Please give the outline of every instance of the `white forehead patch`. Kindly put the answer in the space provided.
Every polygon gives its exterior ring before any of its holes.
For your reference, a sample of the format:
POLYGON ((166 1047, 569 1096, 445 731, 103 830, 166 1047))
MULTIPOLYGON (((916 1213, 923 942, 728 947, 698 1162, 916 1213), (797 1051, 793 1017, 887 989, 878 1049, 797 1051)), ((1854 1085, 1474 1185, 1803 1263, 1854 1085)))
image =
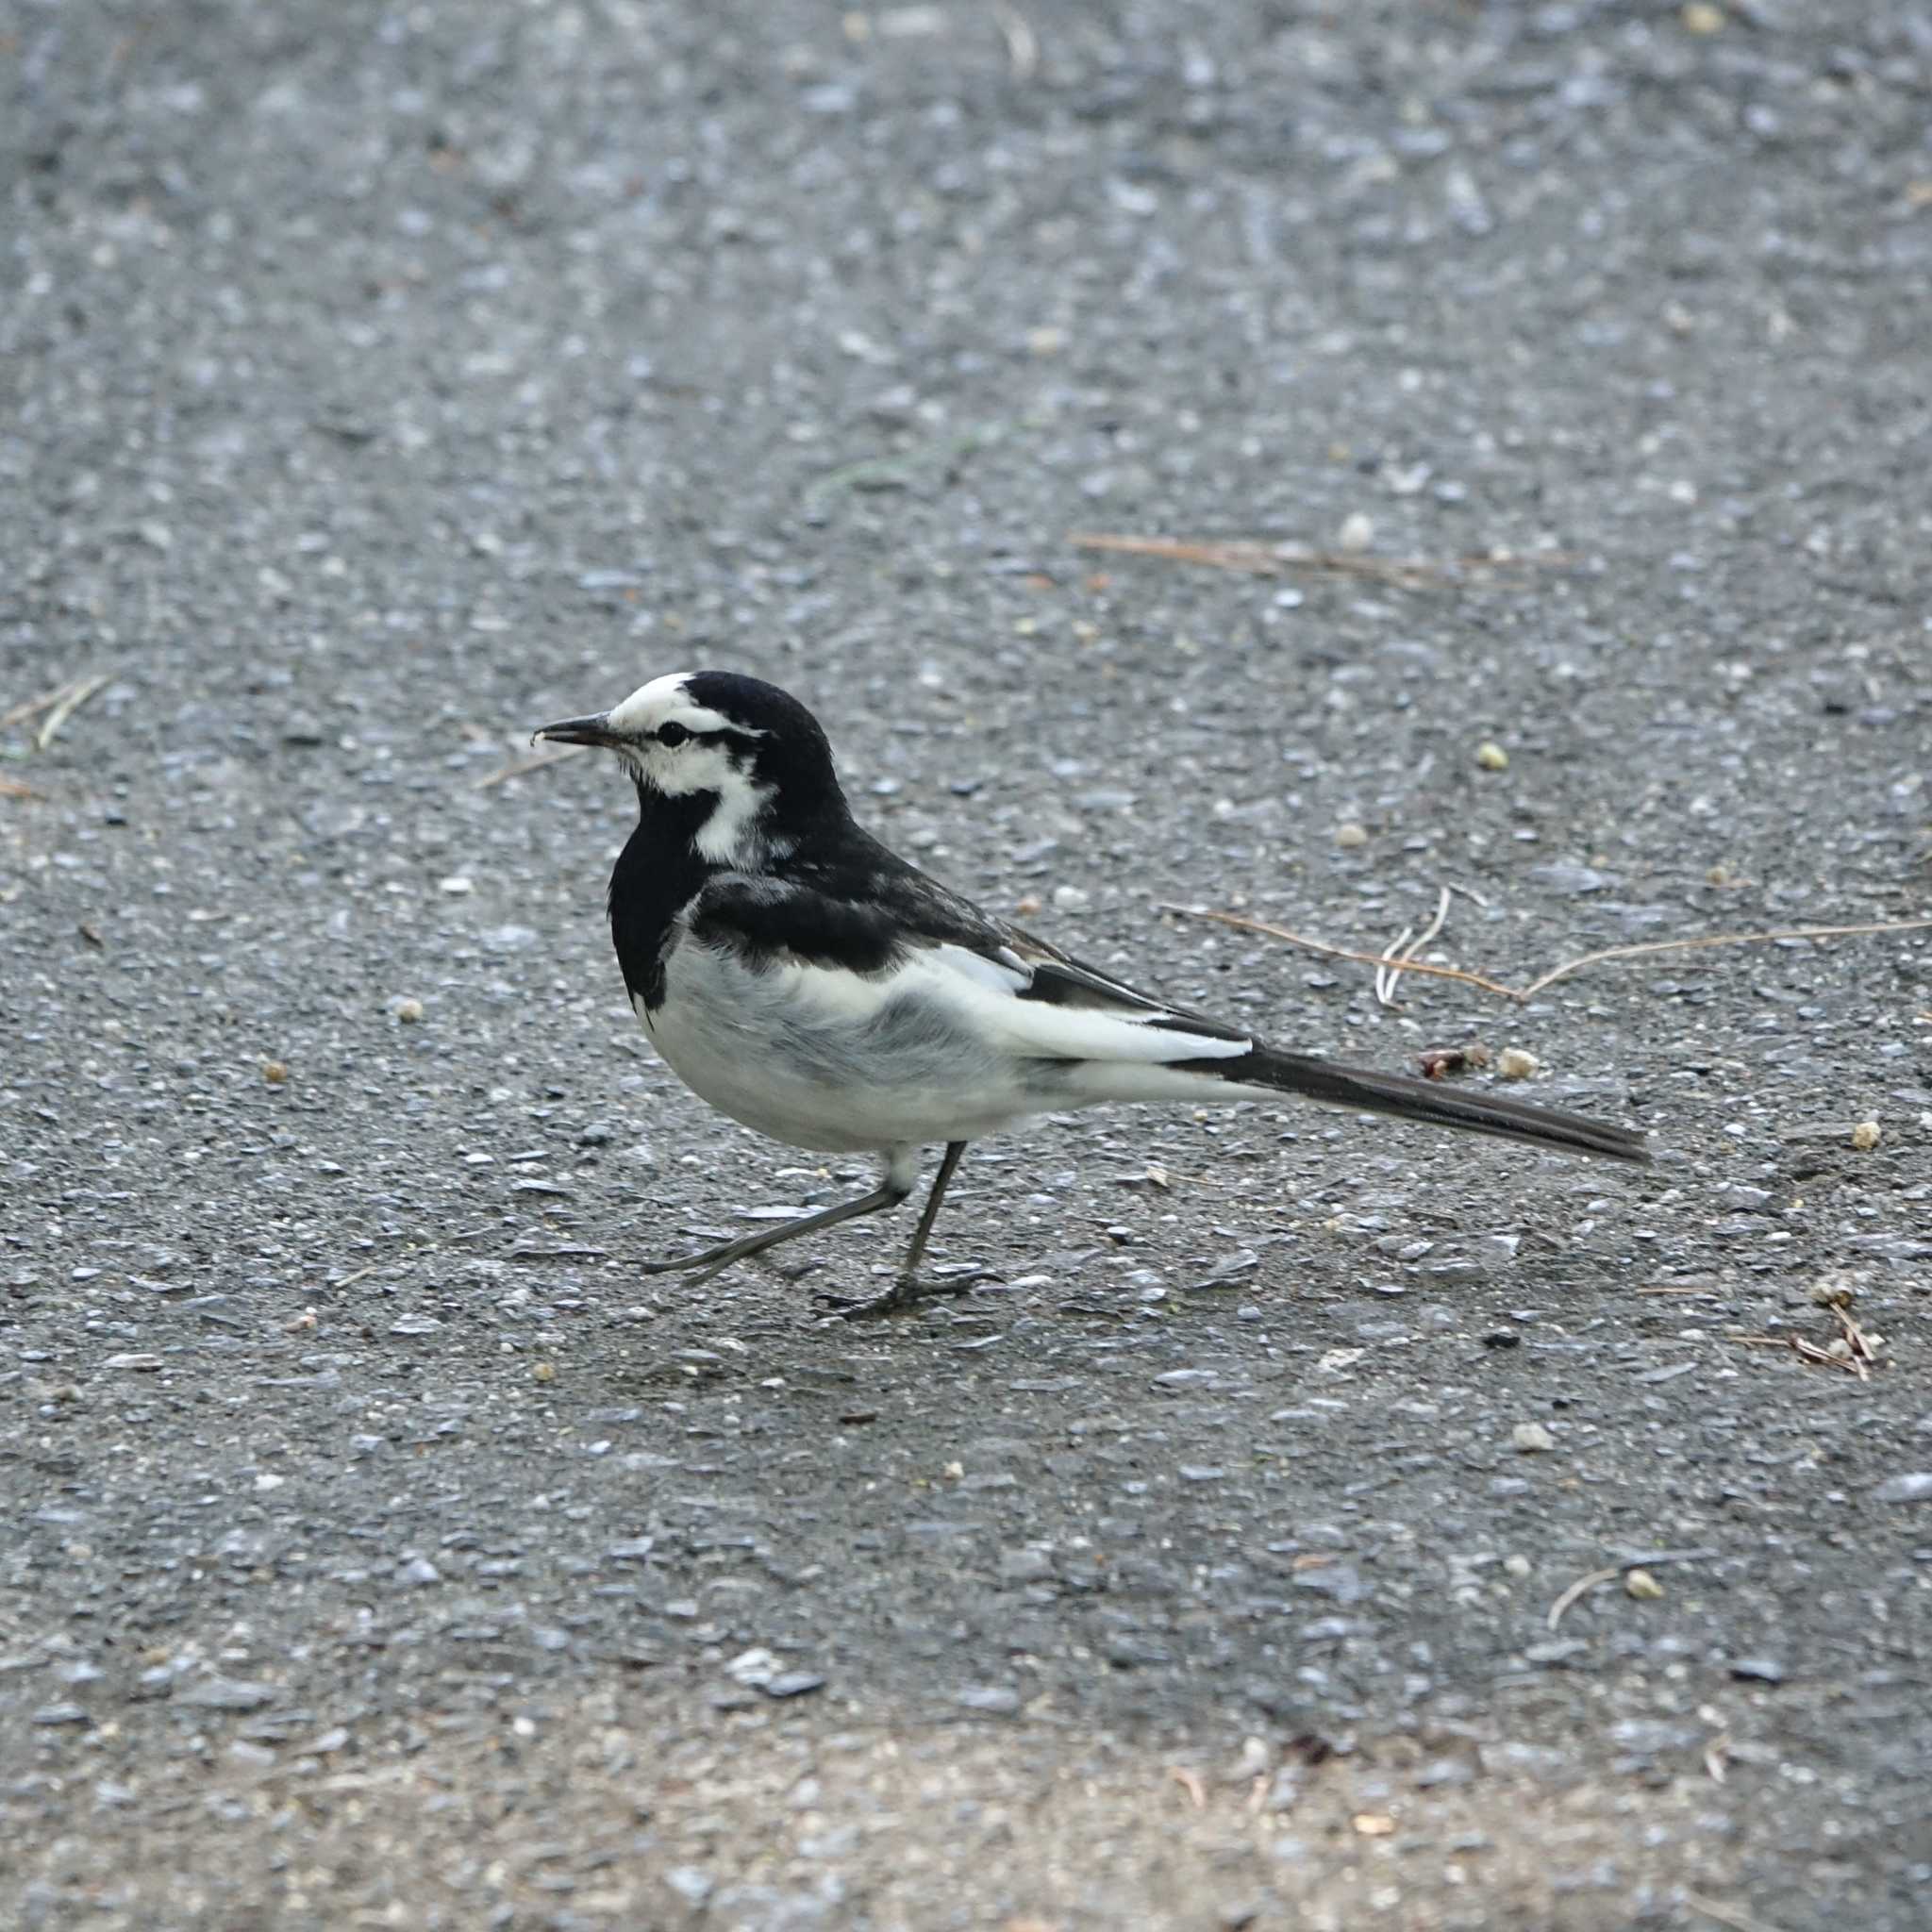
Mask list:
POLYGON ((664 675, 644 684, 611 709, 608 716, 611 729, 628 736, 647 736, 668 722, 676 722, 696 735, 733 728, 747 737, 762 737, 765 733, 735 724, 723 713, 691 701, 687 686, 688 673, 664 675))

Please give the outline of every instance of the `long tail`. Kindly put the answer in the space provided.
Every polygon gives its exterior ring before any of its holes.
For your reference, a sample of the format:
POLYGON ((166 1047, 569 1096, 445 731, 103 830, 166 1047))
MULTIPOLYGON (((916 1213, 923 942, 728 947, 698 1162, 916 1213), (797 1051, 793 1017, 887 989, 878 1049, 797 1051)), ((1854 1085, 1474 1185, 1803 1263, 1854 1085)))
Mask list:
POLYGON ((1345 1066, 1257 1045, 1242 1055, 1174 1063, 1175 1070, 1212 1075, 1233 1084, 1292 1093, 1324 1105, 1458 1128, 1571 1152, 1646 1164, 1651 1158, 1643 1131, 1486 1092, 1457 1091, 1434 1081, 1345 1066))

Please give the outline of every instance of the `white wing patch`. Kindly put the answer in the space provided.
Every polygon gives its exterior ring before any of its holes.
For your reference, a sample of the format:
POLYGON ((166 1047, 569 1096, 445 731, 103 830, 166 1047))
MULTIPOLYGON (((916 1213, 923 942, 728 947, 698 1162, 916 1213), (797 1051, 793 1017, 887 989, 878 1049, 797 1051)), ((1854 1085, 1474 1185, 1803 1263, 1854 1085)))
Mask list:
POLYGON ((1248 1039, 1224 1039, 1163 1026, 1159 1009, 1070 1008, 1017 998, 1033 975, 1015 956, 1010 967, 953 944, 943 944, 908 960, 896 980, 924 976, 934 995, 954 1005, 968 1023, 998 1049, 1029 1058, 1159 1064, 1178 1060, 1240 1057, 1252 1049, 1248 1039))

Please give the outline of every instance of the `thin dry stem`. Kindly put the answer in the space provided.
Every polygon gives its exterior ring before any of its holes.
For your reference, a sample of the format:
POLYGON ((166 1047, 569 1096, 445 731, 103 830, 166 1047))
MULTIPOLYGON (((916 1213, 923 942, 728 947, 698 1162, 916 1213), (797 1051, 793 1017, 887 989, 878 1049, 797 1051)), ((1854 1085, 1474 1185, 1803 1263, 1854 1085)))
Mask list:
POLYGON ((575 756, 587 747, 571 744, 562 744, 501 767, 476 780, 473 789, 479 790, 490 789, 509 779, 538 771, 575 756))
POLYGON ((1610 1567, 1588 1574, 1570 1585, 1554 1602, 1546 1617, 1547 1627, 1553 1632, 1557 1630, 1564 1614, 1586 1594, 1607 1583, 1613 1582, 1622 1573, 1621 1567, 1610 1567))
POLYGON ((109 682, 109 674, 102 673, 75 680, 62 691, 46 715, 34 740, 36 751, 45 751, 67 721, 77 708, 109 682))
POLYGON ((1684 1900, 1693 1909, 1719 1924, 1731 1928, 1731 1932, 1777 1932, 1775 1928, 1757 1919, 1740 1907, 1729 1906, 1687 1892, 1684 1900))
POLYGON ((1376 971, 1375 994, 1379 1004, 1391 1007, 1399 976, 1416 954, 1441 933, 1450 908, 1451 894, 1446 886, 1441 890, 1437 910, 1429 925, 1410 943, 1408 927, 1383 956, 1388 964, 1376 971))
POLYGON ((1471 553, 1450 559, 1382 558, 1356 552, 1324 550, 1285 542, 1271 543, 1254 540, 1182 539, 1098 532, 1072 532, 1067 541, 1075 548, 1138 556, 1275 577, 1289 571, 1319 572, 1357 576, 1407 589, 1424 589, 1454 582, 1470 574, 1511 569, 1565 567, 1575 560, 1567 553, 1471 553))
MULTIPOLYGON (((1522 987, 1513 987, 1463 969, 1404 958, 1398 971, 1454 980, 1512 1001, 1525 1003, 1550 986, 1588 966, 1674 951, 1907 932, 1932 927, 1932 917, 1908 920, 1840 925, 1778 929, 1760 933, 1728 933, 1628 944, 1599 950, 1565 961, 1522 987)), ((1387 970, 1390 953, 1371 954, 1329 944, 1273 924, 1234 913, 1199 909, 1160 902, 1156 909, 1276 938, 1312 953, 1387 970)))
POLYGON ((991 13, 1006 46, 1011 78, 1017 82, 1030 81, 1037 71, 1039 59, 1038 38, 1026 18, 1010 0, 991 0, 991 13))
POLYGON ((0 716, 0 729, 8 728, 49 708, 59 701, 73 686, 74 680, 66 680, 33 698, 18 703, 0 716))

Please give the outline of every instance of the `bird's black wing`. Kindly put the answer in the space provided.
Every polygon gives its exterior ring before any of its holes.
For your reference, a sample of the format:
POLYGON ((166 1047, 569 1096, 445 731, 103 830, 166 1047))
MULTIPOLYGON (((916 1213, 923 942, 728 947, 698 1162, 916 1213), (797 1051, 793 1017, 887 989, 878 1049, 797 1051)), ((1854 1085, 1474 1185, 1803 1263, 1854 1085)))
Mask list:
POLYGON ((707 889, 703 901, 742 924, 747 946, 755 953, 779 945, 798 958, 870 974, 886 971, 917 946, 952 944, 962 947, 1013 974, 1013 996, 1023 1001, 1116 1017, 1214 1041, 1247 1041, 1247 1031, 1139 991, 1017 926, 992 917, 970 900, 920 871, 857 828, 834 851, 789 868, 781 879, 742 879, 725 894, 722 878, 707 889))

